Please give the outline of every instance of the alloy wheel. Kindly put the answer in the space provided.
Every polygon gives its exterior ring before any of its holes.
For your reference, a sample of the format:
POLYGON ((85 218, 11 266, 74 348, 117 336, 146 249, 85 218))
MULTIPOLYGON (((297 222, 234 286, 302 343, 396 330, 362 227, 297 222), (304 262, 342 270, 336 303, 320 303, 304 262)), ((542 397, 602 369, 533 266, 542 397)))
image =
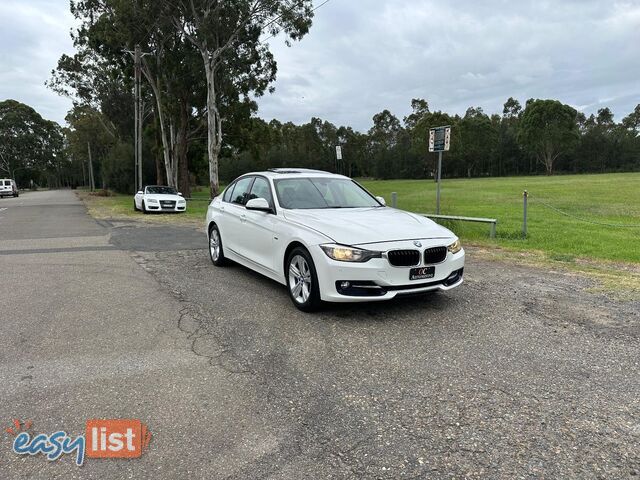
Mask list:
POLYGON ((289 286, 292 296, 296 302, 303 304, 307 302, 311 294, 312 282, 311 271, 305 258, 300 255, 295 255, 291 260, 289 267, 289 286))
POLYGON ((217 261, 220 255, 220 239, 218 230, 216 228, 212 228, 210 235, 209 244, 211 257, 214 262, 217 261))

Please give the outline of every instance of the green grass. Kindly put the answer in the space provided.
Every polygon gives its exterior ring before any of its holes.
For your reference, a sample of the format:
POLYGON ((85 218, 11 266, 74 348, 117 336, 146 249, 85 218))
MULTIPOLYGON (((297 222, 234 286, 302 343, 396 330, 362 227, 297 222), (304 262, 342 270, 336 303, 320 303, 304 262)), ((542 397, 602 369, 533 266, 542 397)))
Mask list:
MULTIPOLYGON (((444 179, 441 192, 441 214, 498 218, 497 239, 489 239, 489 225, 464 222, 442 222, 465 242, 486 246, 496 245, 514 251, 542 251, 548 260, 570 264, 582 257, 616 261, 640 262, 640 228, 617 228, 591 224, 579 219, 603 223, 640 225, 640 173, 618 174, 522 177, 471 179, 444 179), (529 191, 528 238, 522 239, 523 190, 529 191), (545 206, 540 202, 545 202, 573 216, 567 217, 545 206)), ((120 218, 133 216, 146 221, 168 223, 186 221, 195 224, 201 223, 206 213, 209 195, 207 187, 199 187, 192 192, 193 201, 188 201, 187 213, 178 215, 144 215, 133 212, 133 197, 129 195, 117 195, 110 197, 89 196, 86 192, 78 193, 84 198, 92 214, 99 218, 120 218)), ((391 203, 391 192, 398 192, 398 208, 420 213, 435 213, 436 184, 431 180, 361 180, 362 184, 374 194, 383 196, 391 203)))
MULTIPOLYGON (((617 228, 591 224, 580 219, 603 223, 640 225, 640 173, 579 175, 544 177, 523 177, 443 180, 441 192, 441 214, 498 218, 497 239, 489 240, 489 225, 464 222, 442 222, 465 241, 486 245, 497 245, 515 250, 537 250, 545 252, 551 260, 571 262, 577 257, 588 257, 618 261, 640 262, 640 228, 617 228), (529 191, 528 238, 522 239, 523 205, 523 190, 529 191), (541 204, 542 201, 573 216, 567 217, 541 204)), ((387 202, 391 203, 391 192, 398 192, 398 208, 421 213, 435 213, 436 183, 431 180, 393 180, 389 181, 363 180, 362 184, 376 195, 384 196, 387 202)))
POLYGON ((106 196, 92 195, 87 192, 79 191, 78 193, 85 202, 92 216, 96 218, 109 219, 123 219, 133 217, 142 220, 153 222, 168 223, 186 221, 193 223, 201 223, 206 215, 207 209, 209 202, 209 192, 207 188, 203 187, 199 187, 192 192, 190 199, 187 203, 187 211, 183 213, 174 215, 144 215, 140 212, 135 212, 133 208, 133 195, 114 194, 110 196, 106 196))

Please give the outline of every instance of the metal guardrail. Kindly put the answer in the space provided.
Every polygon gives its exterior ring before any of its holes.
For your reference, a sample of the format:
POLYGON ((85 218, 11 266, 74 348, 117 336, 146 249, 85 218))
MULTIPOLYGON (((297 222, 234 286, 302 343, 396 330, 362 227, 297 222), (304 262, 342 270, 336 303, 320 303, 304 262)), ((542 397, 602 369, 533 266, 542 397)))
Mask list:
POLYGON ((462 216, 443 215, 419 213, 419 215, 424 216, 431 219, 440 219, 458 221, 464 221, 480 223, 487 223, 491 225, 490 238, 495 238, 496 236, 497 219, 489 218, 470 217, 462 216))

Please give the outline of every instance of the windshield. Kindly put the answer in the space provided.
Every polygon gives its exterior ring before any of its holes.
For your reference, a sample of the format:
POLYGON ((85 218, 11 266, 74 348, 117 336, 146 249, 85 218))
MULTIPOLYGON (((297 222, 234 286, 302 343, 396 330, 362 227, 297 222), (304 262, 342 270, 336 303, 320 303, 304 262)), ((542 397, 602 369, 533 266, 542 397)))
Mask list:
POLYGON ((147 193, 150 194, 158 194, 175 195, 178 193, 177 192, 174 188, 165 186, 149 186, 151 187, 147 187, 147 193))
POLYGON ((312 209, 381 207, 380 203, 365 190, 356 183, 348 179, 336 178, 293 178, 291 179, 282 179, 274 181, 279 202, 282 208, 291 209, 312 209))

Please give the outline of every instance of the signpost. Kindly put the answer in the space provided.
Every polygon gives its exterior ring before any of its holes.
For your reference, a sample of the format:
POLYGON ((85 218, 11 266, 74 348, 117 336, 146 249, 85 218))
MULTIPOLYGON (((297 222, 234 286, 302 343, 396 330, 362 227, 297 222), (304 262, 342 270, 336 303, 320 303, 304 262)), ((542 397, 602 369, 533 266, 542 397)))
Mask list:
POLYGON ((442 165, 442 152, 450 150, 451 126, 443 126, 430 129, 429 134, 429 152, 438 152, 437 183, 436 206, 436 214, 440 214, 440 189, 442 165))
POLYGON ((342 147, 340 146, 336 146, 336 173, 340 173, 340 163, 342 160, 343 159, 342 154, 342 147))

